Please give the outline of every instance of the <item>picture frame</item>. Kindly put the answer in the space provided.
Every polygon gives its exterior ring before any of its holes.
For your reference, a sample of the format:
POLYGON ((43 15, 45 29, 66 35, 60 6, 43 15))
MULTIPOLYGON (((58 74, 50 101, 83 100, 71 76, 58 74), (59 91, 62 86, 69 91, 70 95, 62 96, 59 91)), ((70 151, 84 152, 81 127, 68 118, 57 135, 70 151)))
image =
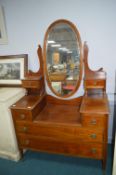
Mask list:
POLYGON ((8 43, 7 32, 6 34, 5 20, 3 10, 3 9, 0 5, 0 44, 7 44, 8 43))
POLYGON ((23 78, 25 77, 28 70, 27 71, 28 59, 28 55, 26 54, 22 54, 20 55, 12 55, 0 56, 0 86, 4 87, 9 86, 7 87, 12 86, 16 87, 17 86, 21 86, 22 84, 21 79, 25 79, 23 78))

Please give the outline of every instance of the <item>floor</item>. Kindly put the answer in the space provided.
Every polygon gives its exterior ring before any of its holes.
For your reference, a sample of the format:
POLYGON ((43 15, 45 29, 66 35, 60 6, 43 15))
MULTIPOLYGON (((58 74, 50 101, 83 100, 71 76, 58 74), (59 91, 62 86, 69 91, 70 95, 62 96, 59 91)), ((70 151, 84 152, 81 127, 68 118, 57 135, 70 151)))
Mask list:
MULTIPOLYGON (((103 175, 101 161, 97 160, 80 158, 74 157, 65 156, 53 154, 40 153, 32 151, 26 151, 23 158, 20 161, 16 162, 13 161, 0 158, 0 175, 103 175)), ((108 145, 108 155, 107 166, 105 175, 111 175, 112 165, 112 146, 110 145, 108 145)))

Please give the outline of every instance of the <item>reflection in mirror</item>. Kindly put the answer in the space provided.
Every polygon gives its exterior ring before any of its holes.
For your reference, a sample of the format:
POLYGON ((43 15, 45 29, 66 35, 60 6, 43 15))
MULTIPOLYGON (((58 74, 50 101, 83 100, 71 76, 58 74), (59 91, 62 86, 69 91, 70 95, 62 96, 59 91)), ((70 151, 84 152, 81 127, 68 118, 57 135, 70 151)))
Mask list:
POLYGON ((73 91, 75 91, 77 85, 80 78, 80 44, 76 34, 72 27, 69 24, 62 22, 58 23, 56 23, 50 30, 48 34, 48 37, 46 43, 46 58, 47 70, 48 78, 50 82, 52 88, 54 92, 58 95, 63 96, 67 95, 72 94, 73 91))

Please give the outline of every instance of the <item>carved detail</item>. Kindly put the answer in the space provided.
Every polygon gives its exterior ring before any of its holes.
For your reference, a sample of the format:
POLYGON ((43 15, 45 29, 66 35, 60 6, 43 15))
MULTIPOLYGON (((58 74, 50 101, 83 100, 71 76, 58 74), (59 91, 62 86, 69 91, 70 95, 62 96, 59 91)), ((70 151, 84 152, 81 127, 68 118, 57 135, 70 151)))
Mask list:
POLYGON ((38 55, 38 60, 40 64, 40 67, 38 71, 36 72, 31 71, 33 70, 29 70, 26 76, 26 77, 35 76, 41 76, 39 75, 43 76, 43 62, 42 49, 40 45, 38 45, 37 53, 38 55))
POLYGON ((85 55, 83 55, 84 59, 84 77, 86 80, 89 79, 106 79, 106 72, 102 69, 104 68, 97 69, 99 70, 94 71, 89 68, 88 61, 88 54, 89 50, 86 40, 84 43, 84 50, 83 48, 84 52, 83 54, 85 55))
POLYGON ((42 95, 45 93, 44 79, 43 70, 43 62, 42 49, 40 45, 39 44, 37 51, 38 56, 38 60, 40 64, 40 67, 38 71, 36 72, 31 71, 33 70, 29 70, 25 77, 22 81, 22 86, 27 89, 27 94, 30 95, 30 94, 37 95, 37 94, 42 95))
POLYGON ((88 89, 97 89, 106 90, 106 72, 102 69, 104 68, 97 69, 99 70, 94 71, 89 68, 88 61, 88 53, 89 49, 87 44, 85 41, 84 43, 83 55, 84 59, 84 85, 85 91, 88 89))

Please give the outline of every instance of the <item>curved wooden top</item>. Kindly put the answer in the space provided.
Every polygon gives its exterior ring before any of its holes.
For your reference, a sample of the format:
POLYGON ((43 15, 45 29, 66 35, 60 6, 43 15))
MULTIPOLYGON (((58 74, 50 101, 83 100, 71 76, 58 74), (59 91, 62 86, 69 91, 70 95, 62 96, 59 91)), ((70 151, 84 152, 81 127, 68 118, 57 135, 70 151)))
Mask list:
POLYGON ((103 68, 98 69, 100 70, 96 70, 94 71, 89 68, 88 61, 88 53, 89 49, 87 43, 88 42, 84 42, 83 53, 84 51, 83 55, 84 53, 83 58, 84 56, 84 79, 87 79, 85 80, 90 79, 106 79, 106 73, 103 69, 103 68))

